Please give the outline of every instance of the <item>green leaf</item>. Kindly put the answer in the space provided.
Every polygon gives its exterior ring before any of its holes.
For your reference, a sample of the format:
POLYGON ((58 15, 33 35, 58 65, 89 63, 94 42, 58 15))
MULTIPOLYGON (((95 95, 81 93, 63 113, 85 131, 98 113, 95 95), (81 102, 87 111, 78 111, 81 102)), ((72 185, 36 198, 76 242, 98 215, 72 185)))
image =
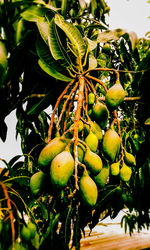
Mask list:
POLYGON ((66 21, 65 20, 61 15, 57 14, 55 16, 55 22, 65 33, 67 37, 68 37, 72 44, 75 52, 77 55, 78 56, 81 58, 84 56, 86 49, 86 47, 83 39, 81 34, 77 28, 70 23, 66 21))
POLYGON ((51 53, 55 60, 64 59, 63 52, 62 54, 61 44, 60 44, 58 39, 59 39, 57 31, 55 21, 54 23, 54 19, 53 18, 49 25, 49 33, 48 40, 49 46, 51 53))
POLYGON ((64 75, 65 69, 62 65, 60 65, 58 61, 54 60, 54 59, 51 54, 48 47, 41 39, 38 39, 37 42, 36 46, 37 50, 37 53, 40 58, 39 63, 40 67, 48 74, 56 79, 57 79, 68 82, 72 80, 70 77, 64 75), (63 73, 63 74, 61 73, 62 71, 63 73))
POLYGON ((134 50, 138 41, 138 38, 136 33, 134 32, 129 32, 129 34, 128 32, 131 44, 132 50, 134 50))
POLYGON ((41 36, 45 43, 48 45, 48 38, 49 30, 49 26, 47 22, 48 21, 43 20, 45 21, 38 20, 37 22, 37 26, 41 36))
POLYGON ((146 125, 150 125, 150 116, 149 119, 148 117, 144 123, 146 125))
POLYGON ((40 66, 46 73, 55 78, 59 80, 68 82, 72 80, 71 78, 67 77, 59 72, 55 69, 50 66, 44 61, 41 59, 38 61, 40 66))
POLYGON ((90 53, 89 58, 89 69, 93 69, 97 67, 97 60, 94 56, 93 53, 90 53))
POLYGON ((22 11, 21 16, 26 20, 32 22, 37 22, 39 20, 43 21, 44 20, 44 16, 48 10, 44 7, 36 6, 32 6, 28 8, 23 12, 22 11))

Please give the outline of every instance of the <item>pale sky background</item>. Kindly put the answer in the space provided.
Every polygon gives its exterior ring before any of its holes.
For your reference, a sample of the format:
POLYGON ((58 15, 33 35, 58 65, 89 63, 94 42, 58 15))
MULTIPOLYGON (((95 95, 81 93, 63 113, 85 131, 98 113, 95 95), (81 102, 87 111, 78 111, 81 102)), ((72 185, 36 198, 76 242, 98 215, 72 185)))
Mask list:
MULTIPOLYGON (((111 9, 110 14, 107 19, 107 23, 109 24, 110 29, 114 29, 119 28, 126 29, 128 32, 133 31, 137 33, 138 37, 138 38, 143 37, 144 37, 147 32, 150 31, 150 18, 148 18, 150 15, 150 3, 147 3, 147 0, 107 0, 108 5, 111 9)), ((13 157, 18 154, 21 154, 20 139, 19 137, 17 142, 16 143, 15 134, 16 120, 15 115, 15 111, 13 111, 5 120, 8 127, 8 130, 7 139, 5 143, 3 143, 0 138, 0 158, 2 158, 8 161, 13 157)), ((0 167, 6 166, 1 161, 0 162, 0 167)))

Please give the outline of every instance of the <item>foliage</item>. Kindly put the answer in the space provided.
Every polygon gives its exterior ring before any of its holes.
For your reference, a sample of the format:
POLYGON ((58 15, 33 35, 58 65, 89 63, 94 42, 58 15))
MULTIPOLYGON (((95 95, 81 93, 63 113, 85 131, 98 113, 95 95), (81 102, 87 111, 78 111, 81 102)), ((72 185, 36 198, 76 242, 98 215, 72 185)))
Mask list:
POLYGON ((137 226, 139 230, 150 224, 149 211, 150 204, 147 198, 147 190, 149 190, 150 166, 150 132, 149 125, 150 109, 149 96, 150 52, 149 47, 150 41, 145 39, 138 39, 134 32, 128 33, 124 30, 118 29, 110 31, 105 21, 105 15, 111 10, 103 0, 99 1, 93 0, 88 4, 84 1, 44 1, 40 0, 32 1, 2 1, 0 3, 0 89, 0 137, 4 143, 7 136, 7 126, 5 118, 12 110, 16 110, 17 121, 16 134, 21 136, 22 156, 16 156, 7 163, 3 160, 7 166, 0 172, 0 248, 5 249, 15 249, 15 243, 26 249, 43 249, 47 246, 51 249, 69 249, 74 247, 80 250, 80 239, 85 234, 84 230, 87 225, 92 230, 99 221, 100 216, 103 219, 109 216, 114 219, 122 208, 128 208, 128 213, 122 218, 122 226, 124 221, 126 232, 128 224, 130 235, 137 226), (78 183, 83 173, 90 174, 90 179, 96 180, 83 163, 78 161, 77 145, 79 141, 86 151, 87 148, 87 125, 92 131, 92 139, 94 132, 89 122, 98 119, 93 116, 92 111, 94 103, 98 101, 104 103, 107 90, 116 84, 116 80, 120 82, 125 92, 126 96, 115 110, 109 107, 109 117, 102 129, 104 135, 108 129, 114 129, 118 134, 121 143, 116 145, 115 160, 122 169, 125 159, 125 150, 136 158, 136 165, 131 164, 132 174, 129 181, 122 181, 119 175, 113 175, 109 172, 113 157, 107 158, 107 149, 105 155, 102 149, 102 140, 99 140, 94 153, 102 158, 103 166, 107 173, 103 181, 98 180, 98 196, 96 204, 87 207, 89 191, 85 196, 83 204, 80 195, 78 183), (73 146, 73 154, 75 165, 75 172, 62 190, 55 188, 51 181, 48 165, 43 170, 38 161, 39 154, 46 144, 57 135, 65 135, 73 146), (37 197, 33 195, 30 189, 31 176, 41 170, 46 172, 46 186, 37 197), (29 228, 27 218, 33 222, 36 227, 35 234, 27 239, 22 233, 23 227, 27 225, 25 231, 29 228), (88 104, 88 95, 91 91, 96 96, 92 104, 88 104), (80 119, 84 125, 84 129, 78 130, 80 119), (11 235, 5 242, 5 234, 11 235), (49 112, 45 112, 48 107, 49 112), (135 214, 131 214, 134 209, 135 214))

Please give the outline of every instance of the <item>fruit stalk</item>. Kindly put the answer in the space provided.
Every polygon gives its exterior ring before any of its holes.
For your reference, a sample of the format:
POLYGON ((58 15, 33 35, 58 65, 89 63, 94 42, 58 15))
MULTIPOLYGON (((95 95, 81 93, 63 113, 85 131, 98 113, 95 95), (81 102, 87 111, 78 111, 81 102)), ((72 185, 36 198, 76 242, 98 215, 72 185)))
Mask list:
POLYGON ((79 91, 78 96, 77 107, 75 115, 74 126, 74 136, 73 134, 74 140, 74 151, 75 167, 75 188, 76 190, 79 189, 78 183, 78 179, 77 175, 78 171, 77 166, 78 168, 78 153, 77 149, 78 139, 78 134, 79 122, 81 115, 81 109, 83 105, 84 95, 85 80, 84 79, 81 75, 79 78, 79 91))
MULTIPOLYGON (((96 78, 92 76, 86 75, 86 77, 97 82, 102 85, 105 91, 106 93, 107 91, 107 89, 103 82, 97 78, 96 78)), ((88 80, 88 84, 90 84, 91 88, 92 86, 93 92, 95 95, 96 97, 97 95, 98 94, 94 92, 96 92, 94 88, 90 82, 88 80)), ((87 79, 86 78, 86 80, 87 80, 87 79)))
POLYGON ((73 79, 67 86, 58 98, 56 103, 52 114, 51 119, 50 125, 48 131, 48 136, 47 141, 48 143, 51 139, 52 129, 53 126, 55 113, 62 98, 67 92, 70 87, 74 82, 76 80, 73 79))

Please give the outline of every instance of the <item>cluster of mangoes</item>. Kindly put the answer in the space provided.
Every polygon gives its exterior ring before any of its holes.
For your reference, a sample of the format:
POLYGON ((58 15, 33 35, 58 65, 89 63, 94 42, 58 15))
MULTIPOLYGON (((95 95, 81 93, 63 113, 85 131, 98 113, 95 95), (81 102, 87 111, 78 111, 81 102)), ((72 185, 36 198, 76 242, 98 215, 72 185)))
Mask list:
MULTIPOLYGON (((114 124, 109 126, 108 122, 110 111, 115 110, 122 102, 125 96, 125 92, 118 79, 115 84, 107 91, 105 98, 105 104, 96 98, 93 92, 88 93, 88 107, 90 111, 88 122, 86 122, 81 118, 79 122, 79 129, 78 131, 80 140, 77 145, 78 159, 78 176, 79 190, 81 201, 84 204, 90 207, 94 207, 97 201, 99 188, 103 188, 108 181, 110 174, 115 176, 120 175, 120 180, 127 182, 130 180, 132 174, 132 170, 131 166, 135 166, 135 160, 134 156, 126 151, 121 145, 121 136, 115 131, 114 124), (121 149, 122 151, 123 158, 119 157, 121 149)), ((68 185, 74 175, 75 170, 74 147, 74 142, 70 140, 73 136, 73 132, 71 129, 69 134, 57 136, 48 143, 41 151, 38 160, 38 165, 41 170, 32 176, 30 182, 31 191, 36 196, 42 191, 44 191, 45 185, 47 178, 47 172, 49 172, 50 178, 52 185, 55 190, 62 190, 68 185)), ((73 127, 73 122, 69 127, 69 128, 73 127)))

